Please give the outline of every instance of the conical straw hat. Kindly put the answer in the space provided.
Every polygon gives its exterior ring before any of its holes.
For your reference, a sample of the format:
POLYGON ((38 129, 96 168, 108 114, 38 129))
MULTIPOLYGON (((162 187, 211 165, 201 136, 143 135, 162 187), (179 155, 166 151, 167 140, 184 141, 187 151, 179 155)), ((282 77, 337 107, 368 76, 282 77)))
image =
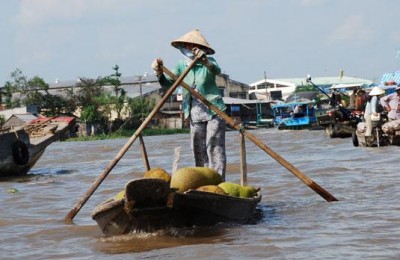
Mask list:
POLYGON ((175 40, 171 42, 171 45, 176 48, 178 48, 180 44, 187 43, 191 43, 199 45, 205 48, 206 54, 214 54, 215 52, 209 44, 205 38, 198 29, 194 29, 175 40))
POLYGON ((384 94, 386 92, 381 88, 376 86, 370 91, 369 95, 372 96, 376 95, 377 96, 384 94))

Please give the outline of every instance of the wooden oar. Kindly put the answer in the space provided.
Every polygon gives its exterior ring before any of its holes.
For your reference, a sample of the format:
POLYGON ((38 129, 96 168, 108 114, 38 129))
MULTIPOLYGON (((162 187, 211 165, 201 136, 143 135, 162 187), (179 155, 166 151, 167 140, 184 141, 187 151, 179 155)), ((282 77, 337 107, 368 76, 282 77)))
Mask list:
POLYGON ((149 171, 151 169, 150 166, 148 158, 147 153, 144 142, 144 140, 141 134, 140 133, 139 138, 142 153, 142 157, 146 171, 149 171))
POLYGON ((104 180, 110 172, 128 150, 133 143, 149 123, 156 113, 160 110, 163 105, 183 80, 190 70, 201 57, 196 57, 193 61, 186 69, 169 89, 160 101, 138 128, 129 140, 121 149, 116 156, 105 168, 102 173, 83 196, 74 206, 65 217, 64 220, 67 223, 71 223, 73 219, 82 207, 98 187, 104 180))
MULTIPOLYGON (((234 120, 226 114, 220 110, 201 95, 197 92, 190 88, 190 86, 183 82, 180 82, 181 86, 185 88, 193 96, 198 99, 206 105, 212 110, 216 113, 232 127, 240 132, 273 158, 279 163, 287 169, 293 174, 327 201, 338 201, 336 198, 299 170, 291 164, 278 154, 272 150, 266 145, 259 140, 253 135, 240 126, 236 124, 234 120)), ((163 66, 162 67, 163 71, 172 78, 177 79, 177 76, 163 66)))
POLYGON ((179 146, 180 147, 176 147, 174 151, 174 159, 173 161, 171 173, 174 174, 177 170, 179 166, 180 155, 181 147, 179 146))
POLYGON ((241 180, 241 184, 242 186, 246 186, 247 184, 247 165, 246 154, 245 139, 244 135, 241 133, 239 134, 240 142, 240 164, 241 180))

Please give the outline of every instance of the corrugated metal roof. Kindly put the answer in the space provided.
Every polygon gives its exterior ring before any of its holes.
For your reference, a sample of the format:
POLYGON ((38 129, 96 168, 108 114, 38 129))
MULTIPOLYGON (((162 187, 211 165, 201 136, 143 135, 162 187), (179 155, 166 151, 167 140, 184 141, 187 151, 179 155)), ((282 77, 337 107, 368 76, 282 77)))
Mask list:
POLYGON ((13 114, 10 118, 9 117, 3 126, 4 128, 13 127, 11 128, 20 127, 26 125, 26 124, 34 119, 38 118, 37 117, 31 114, 13 114))
POLYGON ((13 116, 17 117, 21 119, 26 122, 30 122, 32 120, 37 119, 37 116, 30 114, 14 114, 13 116))
MULTIPOLYGON (((51 89, 60 88, 64 88, 74 86, 78 83, 79 79, 75 80, 70 80, 58 81, 58 80, 55 82, 49 83, 49 88, 51 89)), ((139 77, 137 76, 130 76, 126 77, 121 77, 120 80, 121 85, 132 84, 139 84, 139 77)), ((156 76, 152 74, 148 74, 146 77, 142 77, 142 81, 141 79, 142 84, 145 84, 151 82, 158 82, 158 80, 156 76)))
MULTIPOLYGON (((140 91, 142 92, 142 96, 145 96, 151 93, 160 89, 161 87, 159 83, 157 82, 150 82, 146 83, 143 83, 141 89, 139 84, 132 84, 122 85, 121 88, 122 88, 126 91, 126 95, 131 98, 141 97, 140 96, 140 91)), ((113 87, 108 87, 108 85, 105 89, 112 92, 113 91, 113 87)))
POLYGON ((241 104, 249 104, 266 103, 275 103, 275 101, 259 100, 253 100, 243 99, 227 97, 223 97, 223 99, 224 103, 228 105, 241 104))
MULTIPOLYGON (((312 78, 312 82, 316 85, 327 85, 325 86, 336 84, 371 84, 374 82, 371 80, 351 77, 345 76, 341 77, 335 76, 337 77, 320 77, 312 78)), ((294 84, 293 83, 297 86, 309 85, 306 81, 306 77, 302 78, 291 78, 269 79, 263 79, 256 82, 250 84, 251 86, 260 84, 266 82, 264 81, 269 81, 274 82, 272 81, 280 82, 285 83, 283 82, 290 83, 294 84)))

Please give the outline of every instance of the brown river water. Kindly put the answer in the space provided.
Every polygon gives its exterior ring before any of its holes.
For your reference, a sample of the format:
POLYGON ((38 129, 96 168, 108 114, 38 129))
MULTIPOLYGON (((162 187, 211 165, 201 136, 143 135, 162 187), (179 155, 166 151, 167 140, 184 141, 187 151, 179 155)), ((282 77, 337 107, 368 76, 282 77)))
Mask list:
MULTIPOLYGON (((74 224, 64 224, 64 217, 91 186, 104 169, 128 140, 124 139, 86 142, 59 142, 51 144, 28 176, 0 181, 0 259, 182 259, 186 258, 203 259, 400 259, 400 195, 399 146, 367 148, 354 147, 350 138, 329 138, 321 131, 280 131, 276 129, 260 129, 251 131, 256 137, 302 172, 337 198, 339 202, 327 202, 295 176, 249 140, 246 139, 248 183, 261 188, 263 198, 257 209, 253 223, 246 225, 224 224, 203 228, 199 227, 167 230, 149 234, 133 234, 111 237, 104 237, 91 215, 95 206, 118 193, 130 179, 141 177, 144 171, 138 139, 74 218, 74 224)), ((179 166, 193 166, 188 134, 144 137, 146 147, 151 167, 161 167, 171 172, 175 147, 181 147, 179 166)), ((228 131, 227 136, 227 152, 228 162, 227 181, 240 182, 239 147, 239 136, 237 131, 228 131)))

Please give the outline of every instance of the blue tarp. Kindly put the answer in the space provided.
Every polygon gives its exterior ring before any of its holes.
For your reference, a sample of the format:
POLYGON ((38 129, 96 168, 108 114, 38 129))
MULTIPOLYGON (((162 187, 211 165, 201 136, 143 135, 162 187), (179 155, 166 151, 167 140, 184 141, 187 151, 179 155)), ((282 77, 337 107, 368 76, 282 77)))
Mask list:
POLYGON ((396 72, 387 73, 382 76, 380 84, 385 90, 386 94, 389 94, 395 92, 395 89, 400 82, 400 71, 396 71, 396 72), (391 81, 393 81, 396 83, 393 85, 388 85, 387 83, 391 81))
POLYGON ((396 72, 387 73, 383 74, 382 78, 381 79, 380 85, 383 86, 384 86, 386 82, 393 81, 395 81, 397 85, 398 84, 400 83, 400 71, 396 71, 396 72))

